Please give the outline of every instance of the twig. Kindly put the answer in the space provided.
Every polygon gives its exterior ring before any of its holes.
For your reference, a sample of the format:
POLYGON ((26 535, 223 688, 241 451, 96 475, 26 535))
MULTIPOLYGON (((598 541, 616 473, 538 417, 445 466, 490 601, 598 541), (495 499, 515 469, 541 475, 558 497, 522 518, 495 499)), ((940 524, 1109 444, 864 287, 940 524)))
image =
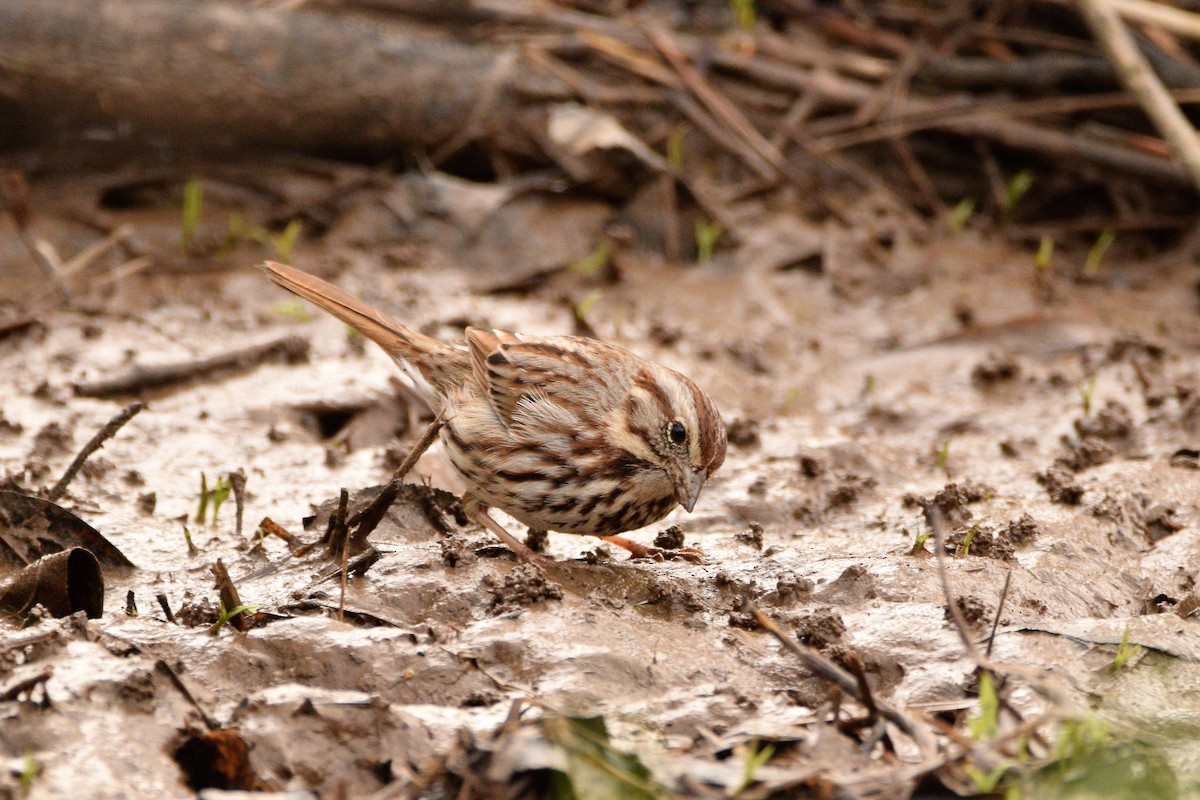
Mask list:
POLYGON ((394 473, 391 481, 369 505, 357 512, 349 519, 348 527, 353 528, 352 539, 365 544, 367 538, 374 530, 397 497, 404 483, 403 479, 424 452, 430 447, 444 424, 440 417, 434 420, 410 451, 394 473))
POLYGON ((235 500, 236 508, 236 515, 235 534, 240 540, 242 533, 244 508, 246 477, 244 470, 240 468, 233 472, 229 473, 228 478, 235 500))
POLYGON ((174 623, 175 619, 174 615, 169 605, 168 599, 164 593, 156 593, 156 599, 165 616, 168 623, 174 623))
POLYGON ((787 165, 782 155, 753 125, 734 104, 724 97, 699 74, 669 34, 662 30, 651 28, 648 33, 654 44, 679 75, 687 87, 714 116, 727 126, 762 160, 768 164, 778 175, 787 175, 787 165))
POLYGON ((264 517, 258 526, 265 534, 277 536, 285 542, 289 550, 295 550, 299 544, 296 536, 292 534, 280 525, 267 517, 264 517))
POLYGON ((143 409, 143 404, 139 402, 134 402, 125 407, 122 411, 115 416, 85 444, 59 480, 45 495, 48 500, 52 502, 57 501, 65 492, 69 484, 90 455, 102 446, 105 441, 115 435, 125 423, 143 409))
POLYGON ((40 320, 34 316, 25 315, 0 322, 0 339, 22 331, 35 325, 39 324, 40 320))
MULTIPOLYGON (((348 569, 350 540, 347 535, 342 547, 340 591, 339 597, 338 614, 338 622, 344 622, 345 598, 348 581, 348 569)), ((338 508, 343 518, 345 514, 345 507, 344 503, 347 496, 346 492, 343 488, 342 493, 342 505, 338 508)))
MULTIPOLYGON (((347 560, 344 570, 347 575, 363 575, 381 558, 382 553, 374 547, 370 548, 347 560)), ((333 568, 320 572, 313 581, 313 586, 340 576, 343 572, 343 566, 340 564, 333 568)))
POLYGON ((211 730, 216 730, 220 728, 219 724, 203 707, 173 668, 164 659, 160 659, 155 662, 155 668, 164 673, 181 694, 200 716, 205 725, 211 730))
POLYGON ((75 384, 75 393, 80 396, 97 397, 130 394, 149 389, 163 387, 190 380, 227 369, 245 369, 275 357, 282 357, 291 363, 303 360, 307 357, 310 347, 308 340, 297 336, 287 336, 268 342, 194 361, 153 367, 137 367, 122 375, 90 383, 75 384))
POLYGON ((29 230, 33 218, 31 196, 28 184, 22 172, 13 169, 5 175, 4 195, 8 198, 8 210, 17 230, 19 238, 30 254, 35 263, 47 274, 62 299, 70 301, 70 294, 62 276, 61 262, 53 248, 44 240, 35 238, 29 230))
POLYGON ((971 634, 950 586, 945 555, 946 527, 944 516, 936 505, 931 505, 926 515, 928 523, 933 532, 939 576, 948 613, 967 655, 978 667, 991 669, 991 665, 985 657, 979 653, 978 648, 971 634))
POLYGON ((10 682, 0 686, 0 702, 10 702, 17 699, 23 694, 31 691, 39 685, 43 684, 53 676, 53 667, 45 667, 39 672, 30 676, 14 679, 10 682))
POLYGON ((735 155, 758 176, 765 179, 774 179, 777 173, 772 166, 735 136, 724 128, 698 103, 689 96, 680 92, 670 92, 669 97, 678 110, 717 144, 735 155))
MULTIPOLYGON (((867 707, 869 701, 863 694, 858 681, 853 675, 814 649, 800 645, 787 634, 752 602, 748 602, 747 608, 753 613, 759 625, 777 639, 783 647, 795 655, 805 667, 820 677, 834 684, 867 707)), ((928 740, 929 732, 923 724, 884 702, 875 699, 874 705, 883 717, 894 724, 920 744, 928 740)))
POLYGON ((990 658, 995 637, 1000 620, 1002 611, 1007 598, 1012 576, 1011 568, 1007 573, 1005 582, 1001 592, 991 630, 986 644, 985 655, 990 658))
MULTIPOLYGON (((1084 160, 1139 175, 1177 183, 1192 183, 1188 170, 1170 159, 1142 154, 1121 146, 1085 138, 1006 117, 996 112, 970 114, 964 118, 956 117, 925 126, 996 141, 1018 148, 1037 151, 1051 157, 1084 160)), ((718 51, 712 54, 713 63, 720 68, 741 73, 768 84, 813 92, 824 100, 856 107, 874 93, 874 86, 825 71, 799 69, 782 63, 718 51)), ((910 96, 906 113, 913 115, 946 111, 945 106, 935 101, 910 96)))
POLYGON ((219 593, 222 615, 228 623, 240 632, 245 633, 249 628, 249 622, 244 611, 243 605, 236 588, 222 560, 218 558, 210 568, 215 580, 214 584, 219 593))
MULTIPOLYGON (((1159 26, 1174 33, 1191 38, 1200 40, 1200 15, 1160 2, 1144 2, 1144 0, 1108 0, 1108 5, 1119 15, 1140 22, 1159 26)), ((1068 4, 1071 0, 1057 0, 1063 4, 1068 4)))
POLYGON ((321 541, 326 545, 327 555, 338 557, 343 556, 346 543, 349 539, 347 520, 347 513, 349 493, 347 489, 340 488, 338 504, 328 520, 326 531, 321 541))
POLYGON ((1171 98, 1120 19, 1113 5, 1106 0, 1076 0, 1079 9, 1095 36, 1104 47, 1117 70, 1121 80, 1138 98, 1143 109, 1166 139, 1173 145, 1180 159, 1190 172, 1194 185, 1200 191, 1200 137, 1190 122, 1171 98))

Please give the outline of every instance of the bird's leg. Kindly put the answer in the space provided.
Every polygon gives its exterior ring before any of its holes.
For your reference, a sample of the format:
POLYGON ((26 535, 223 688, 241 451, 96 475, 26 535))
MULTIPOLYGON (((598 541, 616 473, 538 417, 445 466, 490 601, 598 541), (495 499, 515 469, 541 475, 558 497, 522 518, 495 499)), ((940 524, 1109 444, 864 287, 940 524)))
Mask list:
POLYGON ((703 562, 702 553, 694 548, 665 549, 644 545, 618 535, 610 536, 598 536, 601 540, 628 550, 631 554, 630 559, 648 559, 660 561, 680 559, 699 564, 703 562))
POLYGON ((518 556, 522 561, 540 565, 545 563, 546 559, 536 553, 510 533, 487 513, 487 509, 479 505, 472 499, 465 496, 463 502, 464 509, 469 517, 492 532, 518 556))

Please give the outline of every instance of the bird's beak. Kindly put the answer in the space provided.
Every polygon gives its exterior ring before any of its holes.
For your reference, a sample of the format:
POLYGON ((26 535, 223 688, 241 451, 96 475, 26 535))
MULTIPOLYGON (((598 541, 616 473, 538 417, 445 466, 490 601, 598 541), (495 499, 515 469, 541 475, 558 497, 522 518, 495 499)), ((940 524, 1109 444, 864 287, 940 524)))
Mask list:
POLYGON ((676 486, 676 499, 690 514, 696 504, 708 476, 708 469, 701 469, 692 472, 689 476, 685 475, 678 480, 676 486))

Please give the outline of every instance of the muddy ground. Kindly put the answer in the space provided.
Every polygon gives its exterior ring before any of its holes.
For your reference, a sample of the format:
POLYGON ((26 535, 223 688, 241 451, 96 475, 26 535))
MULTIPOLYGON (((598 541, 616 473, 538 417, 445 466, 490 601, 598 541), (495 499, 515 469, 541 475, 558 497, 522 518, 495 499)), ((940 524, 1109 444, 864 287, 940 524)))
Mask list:
MULTIPOLYGON (((414 197, 399 178, 377 179, 369 194, 340 206, 323 235, 301 236, 289 258, 424 331, 451 339, 467 324, 543 333, 572 332, 578 315, 600 336, 689 374, 713 395, 731 429, 729 457, 694 511, 632 535, 647 544, 674 525, 704 561, 634 562, 599 540, 551 533, 546 552, 563 565, 538 574, 428 491, 406 494, 371 538, 380 558, 344 585, 322 548, 295 557, 283 539, 255 533, 265 517, 305 542, 317 539, 342 487, 359 503, 362 490, 384 483, 428 419, 388 358, 321 313, 292 301, 252 267, 279 248, 242 238, 223 247, 232 200, 212 181, 193 254, 179 253, 180 212, 170 203, 123 196, 102 206, 109 229, 129 222, 148 248, 177 253, 151 267, 107 272, 130 257, 114 251, 71 279, 72 303, 59 303, 11 229, 0 227, 0 288, 13 309, 35 309, 38 322, 0 338, 0 467, 7 489, 31 494, 56 481, 81 445, 132 399, 147 405, 91 458, 59 503, 92 525, 137 566, 105 570, 104 616, 6 618, 0 630, 0 794, 42 797, 185 797, 204 787, 302 791, 325 797, 477 796, 506 791, 569 796, 554 776, 568 775, 579 796, 691 795, 900 796, 987 788, 950 769, 930 778, 929 752, 894 728, 843 733, 829 721, 863 713, 755 624, 747 599, 801 641, 846 664, 856 652, 875 694, 951 735, 942 760, 970 763, 978 679, 949 616, 924 510, 936 505, 948 524, 948 584, 981 642, 1000 613, 990 658, 1013 669, 1004 694, 1024 720, 1103 720, 1109 742, 1134 742, 1142 755, 1106 785, 1185 795, 1200 787, 1200 660, 1194 576, 1200 563, 1200 336, 1196 265, 1185 255, 1137 259, 1115 247, 1092 278, 1076 279, 1085 253, 1060 252, 1051 271, 1037 270, 1032 254, 983 229, 891 242, 887 267, 872 265, 832 229, 747 200, 741 247, 719 247, 711 261, 672 266, 633 245, 595 203, 550 197, 500 223, 485 187, 454 187, 478 234, 463 242, 458 220, 396 208, 414 197), (168 386, 89 398, 80 389, 143 367, 196 360, 286 336, 304 337, 308 358, 267 360, 168 386), (220 558, 259 624, 243 633, 221 624, 210 566, 220 558), (233 498, 198 523, 200 487, 239 469, 246 474, 244 521, 237 534, 233 498), (602 226, 615 244, 607 268, 581 266, 602 226), (581 721, 602 716, 610 743, 581 721), (746 766, 771 743, 765 766, 746 766)), ((59 203, 128 179, 110 175, 35 186, 42 235, 70 255, 100 237, 59 203)), ((411 478, 456 491, 435 447, 411 478)), ((1072 796, 1043 773, 1028 774, 1029 796, 1072 796)), ((1039 743, 1048 753, 1062 730, 1047 722, 1039 743)))

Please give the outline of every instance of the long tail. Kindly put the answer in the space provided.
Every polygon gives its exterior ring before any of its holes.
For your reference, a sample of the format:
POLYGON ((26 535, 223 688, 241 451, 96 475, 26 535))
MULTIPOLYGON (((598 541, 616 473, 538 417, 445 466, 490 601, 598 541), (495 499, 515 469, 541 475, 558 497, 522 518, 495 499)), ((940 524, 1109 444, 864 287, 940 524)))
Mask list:
POLYGON ((328 283, 296 268, 267 260, 261 266, 273 282, 317 305, 379 345, 388 354, 413 366, 443 396, 462 383, 470 369, 468 354, 401 324, 328 283))

